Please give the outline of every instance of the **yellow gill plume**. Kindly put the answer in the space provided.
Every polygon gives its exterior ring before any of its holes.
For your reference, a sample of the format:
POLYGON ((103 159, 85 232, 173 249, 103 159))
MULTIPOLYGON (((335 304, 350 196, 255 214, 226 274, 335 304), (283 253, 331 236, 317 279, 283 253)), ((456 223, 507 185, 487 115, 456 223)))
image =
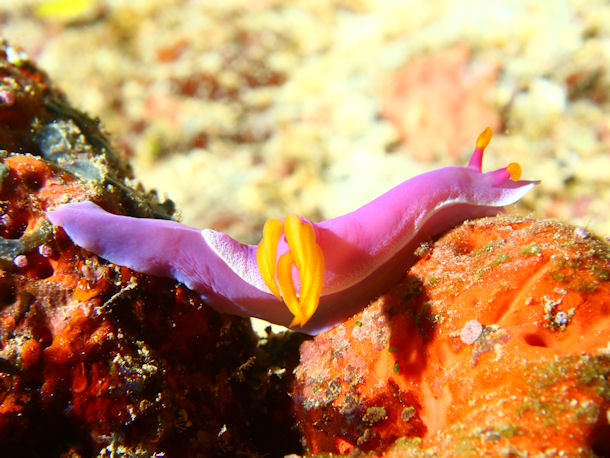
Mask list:
POLYGON ((293 214, 286 217, 285 222, 275 219, 268 220, 265 224, 263 231, 263 237, 257 248, 257 262, 260 274, 270 291, 279 299, 283 301, 294 317, 289 327, 304 325, 315 312, 318 306, 324 278, 324 255, 316 241, 315 232, 311 224, 302 221, 298 215, 293 214), (289 250, 277 259, 277 246, 282 235, 285 235, 289 250), (293 264, 298 269, 301 287, 298 296, 292 274, 293 264))

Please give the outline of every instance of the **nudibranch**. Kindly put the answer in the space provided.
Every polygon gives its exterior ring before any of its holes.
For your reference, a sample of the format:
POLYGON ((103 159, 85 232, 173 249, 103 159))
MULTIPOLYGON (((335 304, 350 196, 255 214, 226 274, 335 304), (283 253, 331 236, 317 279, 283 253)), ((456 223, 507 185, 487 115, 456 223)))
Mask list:
POLYGON ((488 128, 480 134, 468 166, 446 167, 411 178, 353 212, 318 223, 292 214, 283 220, 271 219, 264 226, 262 239, 258 246, 242 244, 223 233, 208 229, 201 230, 171 221, 114 215, 88 201, 64 204, 45 214, 54 225, 61 226, 75 244, 111 262, 143 273, 174 278, 199 293, 208 304, 221 312, 261 318, 270 322, 292 327, 297 331, 314 334, 330 328, 346 319, 399 281, 416 259, 414 251, 421 242, 450 228, 465 220, 497 214, 503 207, 521 199, 538 182, 520 180, 520 166, 515 163, 484 174, 481 169, 483 153, 492 136, 492 130, 488 128))

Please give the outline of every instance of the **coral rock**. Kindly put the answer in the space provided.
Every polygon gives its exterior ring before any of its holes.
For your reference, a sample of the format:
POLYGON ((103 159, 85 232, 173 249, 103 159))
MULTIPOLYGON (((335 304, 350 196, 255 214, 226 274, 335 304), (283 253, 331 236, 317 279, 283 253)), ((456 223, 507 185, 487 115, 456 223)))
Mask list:
POLYGON ((391 456, 489 456, 551 453, 578 456, 610 453, 610 247, 579 229, 552 222, 500 217, 465 223, 433 243, 419 247, 420 261, 409 271, 404 281, 347 322, 302 344, 294 394, 297 415, 309 452, 353 453, 358 450, 391 456))
POLYGON ((218 314, 202 302, 197 294, 171 280, 148 277, 106 262, 75 246, 61 229, 53 229, 44 216, 45 210, 71 199, 90 199, 113 211, 138 216, 171 218, 173 203, 157 201, 156 195, 134 185, 129 167, 115 155, 94 121, 72 108, 26 57, 15 60, 16 52, 0 42, 0 148, 0 232, 0 442, 4 456, 229 456, 298 451, 298 443, 290 428, 287 389, 290 371, 273 373, 274 363, 262 364, 267 355, 257 347, 257 339, 246 319, 218 314), (269 441, 268 431, 281 431, 281 439, 269 441))

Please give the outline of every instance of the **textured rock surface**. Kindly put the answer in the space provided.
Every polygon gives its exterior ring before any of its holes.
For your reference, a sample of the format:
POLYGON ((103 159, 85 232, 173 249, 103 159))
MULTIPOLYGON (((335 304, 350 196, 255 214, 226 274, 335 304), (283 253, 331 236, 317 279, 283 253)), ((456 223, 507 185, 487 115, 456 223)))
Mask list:
POLYGON ((276 336, 261 346, 246 319, 220 315, 204 305, 196 294, 170 280, 147 277, 107 263, 73 245, 61 229, 54 230, 44 218, 44 210, 73 198, 94 200, 112 211, 138 216, 171 217, 173 203, 162 202, 133 183, 128 166, 114 155, 95 121, 71 108, 37 68, 5 43, 0 45, 0 138, 0 270, 0 444, 3 456, 117 456, 225 456, 270 454, 299 450, 298 441, 290 429, 287 384, 291 370, 285 371, 276 336), (270 440, 270 430, 282 437, 270 440))
POLYGON ((310 452, 350 453, 360 450, 394 456, 479 456, 561 454, 576 456, 605 455, 610 452, 610 253, 608 245, 591 237, 585 231, 553 222, 511 218, 495 218, 466 223, 419 250, 421 257, 402 283, 348 321, 302 345, 294 395, 299 421, 310 452))

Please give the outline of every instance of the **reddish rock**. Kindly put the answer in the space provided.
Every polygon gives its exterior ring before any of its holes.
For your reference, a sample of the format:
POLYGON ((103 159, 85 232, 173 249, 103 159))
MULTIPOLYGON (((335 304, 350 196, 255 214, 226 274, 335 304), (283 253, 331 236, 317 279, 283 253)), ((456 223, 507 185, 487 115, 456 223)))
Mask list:
POLYGON ((168 279, 151 278, 106 262, 75 246, 60 228, 53 228, 44 218, 44 210, 71 199, 91 199, 111 211, 138 216, 171 218, 173 203, 159 202, 155 195, 133 185, 130 169, 113 151, 93 120, 70 107, 62 96, 25 56, 14 61, 16 51, 7 52, 7 43, 0 43, 0 148, 5 149, 0 155, 0 442, 3 456, 115 456, 227 456, 288 453, 299 449, 298 439, 291 429, 288 388, 293 363, 285 360, 283 351, 266 352, 264 348, 277 347, 278 336, 271 336, 266 346, 260 346, 246 319, 218 314, 204 304, 195 293, 168 279))
POLYGON ((347 322, 302 344, 294 394, 298 419, 310 453, 353 453, 363 451, 386 456, 490 456, 553 453, 572 457, 610 454, 610 253, 608 245, 578 229, 553 222, 511 218, 489 218, 463 224, 433 243, 419 247, 420 261, 409 271, 404 281, 347 322))

